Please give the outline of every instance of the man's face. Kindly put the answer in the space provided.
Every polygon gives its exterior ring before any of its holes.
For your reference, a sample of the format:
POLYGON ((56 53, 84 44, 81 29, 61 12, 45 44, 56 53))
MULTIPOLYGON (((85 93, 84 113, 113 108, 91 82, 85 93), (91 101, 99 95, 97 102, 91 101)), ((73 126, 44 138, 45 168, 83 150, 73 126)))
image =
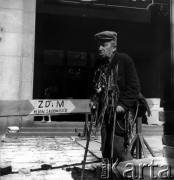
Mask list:
POLYGON ((116 49, 113 43, 114 42, 109 41, 111 42, 101 41, 99 42, 98 43, 98 49, 99 57, 103 59, 108 59, 112 56, 116 49))

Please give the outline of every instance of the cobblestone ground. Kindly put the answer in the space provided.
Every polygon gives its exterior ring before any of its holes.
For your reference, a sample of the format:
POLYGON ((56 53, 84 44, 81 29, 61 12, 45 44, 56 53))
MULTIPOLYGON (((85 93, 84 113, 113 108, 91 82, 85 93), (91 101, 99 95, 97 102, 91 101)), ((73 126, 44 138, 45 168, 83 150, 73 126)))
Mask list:
MULTIPOLYGON (((74 137, 55 137, 51 138, 45 137, 40 137, 24 138, 20 137, 16 138, 7 138, 3 139, 0 143, 0 168, 11 167, 13 173, 6 175, 0 177, 1 180, 80 180, 82 166, 76 165, 82 162, 84 155, 84 148, 86 144, 86 140, 81 140, 74 137), (51 166, 51 169, 44 170, 43 165, 51 166), (67 168, 65 165, 73 165, 67 168)), ((92 163, 85 166, 84 180, 101 180, 101 163, 92 163)), ((101 146, 99 137, 98 140, 90 141, 89 148, 90 152, 88 154, 87 158, 87 162, 93 162, 100 158, 101 158, 100 146, 101 146)), ((158 157, 162 156, 162 142, 160 136, 154 136, 152 137, 148 136, 144 137, 152 149, 158 157)), ((149 158, 151 155, 147 150, 149 158)))
MULTIPOLYGON (((76 166, 64 167, 64 165, 69 165, 78 163, 82 162, 84 154, 84 148, 71 138, 63 137, 48 138, 44 137, 35 137, 31 138, 8 138, 4 139, 4 142, 1 142, 0 149, 0 167, 3 168, 11 166, 13 174, 4 175, 0 177, 1 180, 21 180, 19 179, 26 180, 70 180, 74 179, 76 180, 80 179, 81 171, 82 166, 76 166), (43 165, 47 165, 53 169, 46 170, 42 170, 43 165)), ((90 163, 89 165, 86 165, 85 174, 86 179, 94 180, 99 178, 100 174, 96 167, 95 169, 90 163)), ((87 162, 92 161, 92 162, 98 159, 90 153, 88 153, 87 162)))

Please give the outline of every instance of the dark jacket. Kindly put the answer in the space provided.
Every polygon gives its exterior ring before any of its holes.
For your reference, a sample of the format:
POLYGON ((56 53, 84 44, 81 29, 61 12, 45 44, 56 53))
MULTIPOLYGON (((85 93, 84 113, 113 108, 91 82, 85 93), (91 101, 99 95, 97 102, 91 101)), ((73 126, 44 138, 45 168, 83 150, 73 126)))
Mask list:
MULTIPOLYGON (((134 105, 138 98, 140 91, 140 86, 136 70, 134 64, 132 60, 127 54, 119 53, 117 52, 112 60, 111 64, 111 68, 114 68, 119 62, 118 69, 118 86, 120 91, 118 105, 120 105, 126 110, 127 110, 134 106, 134 105)), ((96 63, 95 68, 97 67, 103 63, 102 60, 97 60, 96 63)))

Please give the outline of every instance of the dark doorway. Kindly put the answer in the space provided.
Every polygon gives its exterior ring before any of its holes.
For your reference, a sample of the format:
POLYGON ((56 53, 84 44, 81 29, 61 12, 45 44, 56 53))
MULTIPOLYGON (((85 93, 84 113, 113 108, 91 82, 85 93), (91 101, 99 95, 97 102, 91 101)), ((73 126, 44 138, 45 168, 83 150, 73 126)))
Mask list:
MULTIPOLYGON (((92 69, 95 59, 95 43, 93 37, 95 33, 105 30, 112 30, 118 32, 118 51, 126 53, 131 56, 135 64, 139 76, 141 87, 141 91, 144 96, 148 98, 164 98, 169 94, 166 90, 166 84, 170 84, 169 79, 170 73, 169 69, 170 59, 170 39, 169 16, 160 15, 156 9, 155 14, 151 13, 151 21, 148 22, 144 19, 140 22, 133 21, 129 19, 127 20, 117 17, 117 19, 109 18, 90 17, 82 16, 81 14, 74 16, 70 16, 65 14, 37 13, 36 18, 35 64, 34 81, 34 98, 42 98, 43 90, 46 86, 50 88, 53 98, 72 98, 81 99, 89 98, 91 85, 92 73, 92 69), (166 52, 165 58, 159 54, 166 52)), ((123 16, 125 11, 123 10, 123 16)))

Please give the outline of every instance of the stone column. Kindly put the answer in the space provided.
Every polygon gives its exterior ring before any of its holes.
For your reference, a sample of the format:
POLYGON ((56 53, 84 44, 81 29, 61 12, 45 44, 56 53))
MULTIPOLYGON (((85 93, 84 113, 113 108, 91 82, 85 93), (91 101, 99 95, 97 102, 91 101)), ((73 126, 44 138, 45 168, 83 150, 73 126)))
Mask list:
POLYGON ((172 0, 170 0, 170 20, 171 28, 170 26, 171 30, 171 100, 174 101, 174 1, 172 0))
POLYGON ((34 47, 35 25, 35 18, 36 4, 36 0, 0 0, 0 65, 0 100, 9 100, 32 99, 33 83, 33 76, 34 54, 34 47))
POLYGON ((174 1, 172 0, 170 0, 170 28, 171 46, 171 102, 169 108, 170 111, 168 111, 164 112, 163 116, 164 126, 163 144, 165 145, 163 148, 163 152, 165 157, 172 158, 174 158, 174 131, 173 133, 174 125, 174 120, 173 122, 174 116, 174 1))
MULTIPOLYGON (((32 99, 33 95, 33 80, 34 58, 34 50, 35 28, 36 2, 36 0, 0 0, 0 100, 19 100, 32 99)), ((6 126, 13 125, 21 125, 22 117, 9 117, 5 118, 0 118, 0 133, 6 129, 6 126)))

